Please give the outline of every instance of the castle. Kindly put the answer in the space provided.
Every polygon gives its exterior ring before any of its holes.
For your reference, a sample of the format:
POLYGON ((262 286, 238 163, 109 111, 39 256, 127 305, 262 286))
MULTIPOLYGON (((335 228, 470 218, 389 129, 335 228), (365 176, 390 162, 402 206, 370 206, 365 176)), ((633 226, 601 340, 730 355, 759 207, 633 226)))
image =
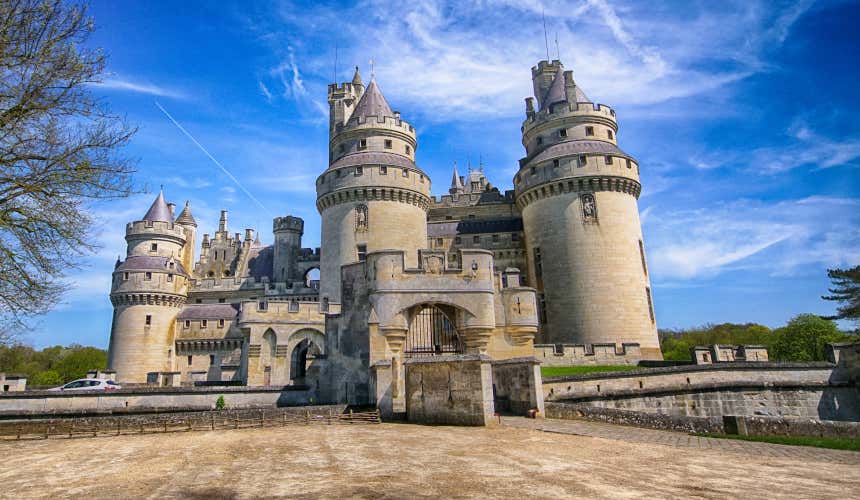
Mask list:
POLYGON ((514 190, 502 193, 488 182, 481 166, 460 176, 455 166, 447 196, 430 196, 431 180, 414 161, 418 144, 415 128, 390 107, 374 79, 365 87, 357 68, 351 82, 329 85, 330 124, 329 165, 316 180, 317 208, 321 216, 321 249, 302 248, 303 219, 287 216, 273 219, 274 244, 265 247, 251 229, 230 235, 224 210, 214 235, 199 235, 188 202, 178 215, 161 192, 143 218, 126 225, 127 257, 116 263, 110 296, 114 309, 108 363, 120 382, 170 385, 229 381, 250 386, 300 384, 315 388, 320 400, 378 404, 392 412, 403 411, 407 394, 404 364, 429 359, 534 360, 535 344, 634 347, 643 359, 661 359, 637 203, 641 188, 638 162, 618 147, 615 110, 592 102, 558 61, 541 61, 531 70, 535 98, 527 98, 521 139, 526 153, 513 180, 514 190))

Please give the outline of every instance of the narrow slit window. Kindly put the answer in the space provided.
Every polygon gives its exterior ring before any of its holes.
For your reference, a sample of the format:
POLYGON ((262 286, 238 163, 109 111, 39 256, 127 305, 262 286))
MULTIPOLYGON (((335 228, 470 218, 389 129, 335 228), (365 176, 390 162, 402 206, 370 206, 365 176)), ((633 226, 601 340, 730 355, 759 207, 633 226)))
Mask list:
POLYGON ((613 140, 614 136, 613 132, 611 130, 607 130, 607 133, 608 139, 613 140))
POLYGON ((645 291, 647 300, 648 309, 650 317, 652 324, 655 320, 655 319, 652 300, 651 291, 649 287, 646 287, 645 291))
POLYGON ((150 315, 146 315, 145 318, 145 325, 147 326, 151 326, 152 324, 152 316, 150 315))
POLYGON ((644 273, 646 277, 648 274, 645 256, 644 253, 644 244, 642 240, 638 240, 641 262, 644 273))

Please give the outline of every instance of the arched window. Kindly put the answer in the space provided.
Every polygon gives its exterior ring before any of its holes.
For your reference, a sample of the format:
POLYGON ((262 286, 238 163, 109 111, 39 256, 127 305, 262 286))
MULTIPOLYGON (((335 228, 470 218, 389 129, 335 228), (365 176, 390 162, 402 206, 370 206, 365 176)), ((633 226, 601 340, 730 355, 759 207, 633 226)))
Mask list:
POLYGON ((366 231, 368 228, 368 208, 365 204, 360 204, 355 207, 355 231, 366 231))

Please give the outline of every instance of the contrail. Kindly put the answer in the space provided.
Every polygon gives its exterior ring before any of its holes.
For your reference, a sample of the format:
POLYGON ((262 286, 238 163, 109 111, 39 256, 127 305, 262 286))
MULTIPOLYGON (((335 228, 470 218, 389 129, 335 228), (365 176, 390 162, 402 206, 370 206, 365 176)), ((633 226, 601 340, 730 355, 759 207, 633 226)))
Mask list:
POLYGON ((271 216, 271 212, 255 197, 216 159, 179 123, 169 114, 167 110, 156 101, 155 104, 179 130, 195 144, 205 155, 229 177, 248 197, 267 213, 271 216))

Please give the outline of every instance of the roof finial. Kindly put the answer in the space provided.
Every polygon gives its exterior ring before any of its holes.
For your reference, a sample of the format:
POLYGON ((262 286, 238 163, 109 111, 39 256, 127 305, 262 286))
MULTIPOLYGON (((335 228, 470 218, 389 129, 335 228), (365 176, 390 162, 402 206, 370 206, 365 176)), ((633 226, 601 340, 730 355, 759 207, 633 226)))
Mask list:
POLYGON ((371 58, 369 62, 369 63, 371 67, 371 78, 372 82, 375 78, 374 65, 374 60, 371 58))

